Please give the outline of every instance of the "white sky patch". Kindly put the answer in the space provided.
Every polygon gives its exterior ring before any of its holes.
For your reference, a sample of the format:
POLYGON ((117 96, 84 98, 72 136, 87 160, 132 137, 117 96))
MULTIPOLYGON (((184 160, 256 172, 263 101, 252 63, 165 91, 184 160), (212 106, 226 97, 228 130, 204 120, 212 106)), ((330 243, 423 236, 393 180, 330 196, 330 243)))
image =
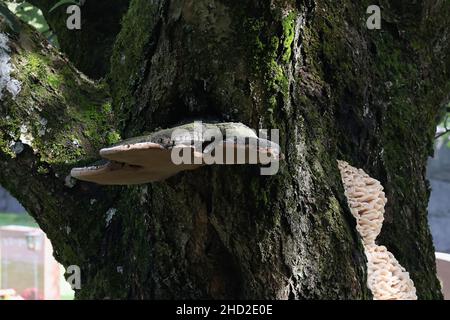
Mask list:
POLYGON ((3 99, 3 95, 5 88, 12 95, 13 99, 20 93, 21 89, 21 82, 11 77, 11 71, 13 70, 12 66, 10 62, 11 58, 10 55, 10 49, 8 45, 9 40, 6 34, 0 32, 0 99, 3 99))

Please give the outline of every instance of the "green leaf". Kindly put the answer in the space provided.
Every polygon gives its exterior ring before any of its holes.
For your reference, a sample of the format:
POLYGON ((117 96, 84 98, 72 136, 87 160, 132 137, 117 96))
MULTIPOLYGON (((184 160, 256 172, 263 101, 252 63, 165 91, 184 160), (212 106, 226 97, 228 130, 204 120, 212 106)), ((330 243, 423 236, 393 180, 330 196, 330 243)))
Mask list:
POLYGON ((20 33, 21 28, 20 24, 17 20, 14 14, 2 3, 0 3, 0 15, 3 16, 10 27, 15 33, 20 33))
POLYGON ((50 13, 55 10, 59 7, 63 5, 73 4, 76 5, 80 5, 80 1, 70 0, 60 0, 49 10, 49 14, 50 13))

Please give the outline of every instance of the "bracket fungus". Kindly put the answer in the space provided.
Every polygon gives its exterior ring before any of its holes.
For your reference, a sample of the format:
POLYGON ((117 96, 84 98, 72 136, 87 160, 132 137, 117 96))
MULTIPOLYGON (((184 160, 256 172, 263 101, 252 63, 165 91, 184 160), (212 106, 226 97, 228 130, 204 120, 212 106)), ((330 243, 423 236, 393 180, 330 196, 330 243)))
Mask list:
POLYGON ((263 138, 259 138, 253 130, 240 123, 218 123, 208 124, 200 122, 196 122, 169 129, 160 130, 151 134, 133 138, 123 141, 113 146, 100 150, 100 155, 104 160, 98 164, 81 168, 74 168, 71 172, 71 176, 77 179, 104 185, 132 185, 164 180, 182 171, 193 170, 205 165, 220 164, 267 164, 279 161, 282 157, 279 144, 263 138))
POLYGON ((361 169, 354 168, 344 161, 338 161, 338 165, 340 170, 345 192, 352 215, 357 219, 357 229, 362 239, 368 262, 367 266, 368 274, 368 287, 372 292, 375 300, 417 300, 416 290, 413 282, 410 277, 408 272, 402 267, 393 254, 388 251, 386 247, 377 245, 375 241, 381 231, 384 219, 384 210, 387 200, 383 191, 383 187, 380 182, 372 178, 361 169))

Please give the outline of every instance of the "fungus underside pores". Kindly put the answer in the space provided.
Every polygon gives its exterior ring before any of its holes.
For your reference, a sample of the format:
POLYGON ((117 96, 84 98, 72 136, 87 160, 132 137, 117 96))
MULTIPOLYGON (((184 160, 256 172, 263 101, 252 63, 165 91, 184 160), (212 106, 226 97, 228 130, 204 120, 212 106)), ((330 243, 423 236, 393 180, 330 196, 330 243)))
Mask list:
POLYGON ((351 212, 357 221, 357 229, 362 239, 367 258, 368 286, 372 293, 375 300, 417 300, 416 290, 413 282, 410 277, 408 272, 402 267, 392 253, 388 251, 386 247, 377 245, 375 241, 381 231, 384 219, 384 210, 387 200, 383 191, 383 187, 380 182, 372 178, 362 170, 353 167, 343 161, 338 161, 338 165, 340 170, 345 192, 351 212))
POLYGON ((220 164, 262 164, 277 163, 282 157, 279 145, 272 141, 258 137, 252 129, 240 123, 202 123, 196 122, 173 128, 158 131, 148 135, 129 139, 108 148, 100 149, 100 155, 103 160, 89 167, 75 168, 71 171, 71 176, 77 179, 104 185, 132 185, 164 180, 182 171, 193 170, 205 165, 220 164))

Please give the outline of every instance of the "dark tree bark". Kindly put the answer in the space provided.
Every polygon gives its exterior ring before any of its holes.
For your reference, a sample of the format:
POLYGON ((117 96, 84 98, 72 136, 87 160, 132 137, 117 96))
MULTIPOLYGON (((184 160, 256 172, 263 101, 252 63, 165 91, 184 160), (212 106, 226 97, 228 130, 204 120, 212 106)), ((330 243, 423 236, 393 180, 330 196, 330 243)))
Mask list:
POLYGON ((57 36, 62 52, 65 53, 75 66, 87 75, 95 79, 101 78, 107 74, 109 70, 109 60, 116 36, 120 30, 120 23, 121 19, 128 7, 130 0, 104 0, 86 1, 81 8, 82 16, 82 25, 80 30, 69 30, 66 23, 68 16, 66 12, 67 6, 63 5, 54 10, 49 12, 51 8, 55 5, 56 1, 42 0, 29 0, 30 3, 41 9, 50 27, 57 36))
MULTIPOLYGON (((368 1, 288 1, 132 0, 113 47, 107 85, 87 80, 34 33, 24 27, 21 35, 12 36, 14 75, 24 86, 15 100, 5 94, 0 110, 0 183, 22 202, 53 242, 56 258, 65 265, 80 265, 83 285, 76 298, 260 298, 299 299, 308 298, 365 299, 371 297, 366 285, 366 259, 344 196, 336 159, 341 159, 365 170, 384 185, 389 202, 381 240, 411 274, 421 299, 442 298, 435 272, 434 250, 427 222, 428 183, 425 178, 426 159, 432 152, 434 131, 443 103, 448 102, 450 55, 447 39, 450 31, 450 3, 431 1, 407 4, 396 1, 382 1, 382 30, 368 30, 365 25, 368 1), (95 161, 98 148, 112 143, 120 136, 126 138, 194 119, 237 121, 254 128, 280 128, 281 144, 285 157, 277 176, 260 176, 258 166, 211 166, 178 175, 162 182, 130 187, 104 187, 70 180, 69 169, 95 161), (25 133, 34 138, 19 155, 11 152, 11 148, 25 133)), ((108 65, 105 53, 96 57, 108 65)))

